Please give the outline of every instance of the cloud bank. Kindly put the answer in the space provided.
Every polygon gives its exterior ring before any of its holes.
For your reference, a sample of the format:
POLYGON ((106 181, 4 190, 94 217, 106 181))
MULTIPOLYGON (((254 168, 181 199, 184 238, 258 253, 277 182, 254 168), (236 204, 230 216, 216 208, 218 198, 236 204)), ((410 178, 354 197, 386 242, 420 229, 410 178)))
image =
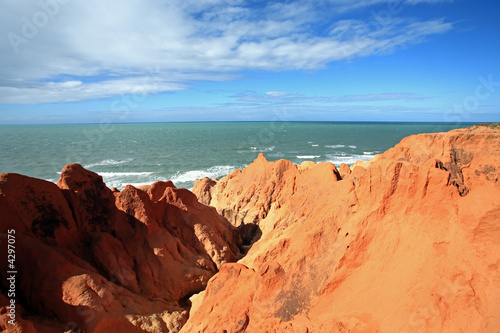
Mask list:
MULTIPOLYGON (((405 8, 421 3, 447 2, 434 0, 365 0, 353 1, 343 0, 260 2, 249 5, 247 1, 233 0, 126 0, 118 2, 63 0, 3 0, 0 15, 1 37, 0 104, 30 104, 84 101, 111 97, 123 94, 147 95, 186 89, 194 82, 202 80, 223 81, 235 79, 243 71, 311 70, 325 68, 331 62, 373 55, 390 53, 400 48, 423 42, 432 35, 446 33, 454 26, 442 18, 431 20, 419 20, 406 15, 405 8), (368 14, 360 17, 359 11, 365 9, 368 14)), ((269 92, 266 98, 282 98, 278 92, 269 92)))

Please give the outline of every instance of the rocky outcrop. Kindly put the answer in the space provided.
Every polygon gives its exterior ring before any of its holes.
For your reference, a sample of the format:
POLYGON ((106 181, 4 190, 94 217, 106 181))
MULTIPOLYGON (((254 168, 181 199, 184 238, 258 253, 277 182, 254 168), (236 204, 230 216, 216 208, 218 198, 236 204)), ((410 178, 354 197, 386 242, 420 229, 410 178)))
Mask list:
MULTIPOLYGON (((4 290, 8 289, 5 273, 11 269, 7 265, 7 231, 15 230, 16 307, 16 329, 20 332, 178 332, 187 319, 189 307, 188 297, 204 289, 208 281, 224 263, 239 260, 241 240, 236 229, 212 208, 199 203, 192 193, 184 189, 178 189, 170 182, 157 182, 144 191, 128 186, 121 192, 109 190, 98 175, 74 163, 65 167, 57 184, 16 174, 0 174, 0 231, 3 236, 1 244, 2 258, 0 265, 4 290)), ((10 330, 6 308, 10 300, 3 296, 0 303, 4 310, 0 314, 0 327, 10 330)))
POLYGON ((241 172, 236 172, 208 186, 198 196, 211 199, 210 204, 237 226, 254 223, 263 233, 241 261, 224 265, 208 284, 206 291, 193 298, 193 309, 183 332, 289 332, 498 332, 500 328, 500 202, 500 130, 491 128, 475 127, 445 133, 425 134, 408 137, 392 149, 366 163, 358 163, 348 170, 343 166, 340 173, 330 164, 309 165, 301 170, 286 161, 268 162, 261 156, 241 172))
POLYGON ((256 160, 242 171, 237 170, 218 181, 211 180, 207 178, 198 180, 193 187, 193 191, 201 201, 217 208, 218 212, 239 229, 244 243, 249 245, 258 240, 266 229, 261 223, 268 215, 272 208, 278 208, 298 191, 302 191, 304 187, 313 188, 323 183, 326 185, 341 179, 340 174, 332 163, 321 163, 317 165, 311 161, 298 166, 286 160, 280 160, 269 163, 262 153, 256 160))
POLYGON ((0 174, 0 228, 2 291, 0 295, 0 327, 15 332, 382 332, 498 332, 500 328, 500 171, 500 128, 480 126, 446 133, 424 134, 408 137, 393 148, 369 161, 336 167, 330 163, 305 162, 298 166, 284 160, 269 162, 262 154, 243 171, 237 170, 220 180, 202 179, 195 184, 192 192, 177 188, 169 181, 136 188, 128 185, 123 191, 109 190, 98 175, 74 163, 65 167, 57 184, 14 174, 0 174), (6 258, 8 233, 15 229, 16 309, 16 328, 9 326, 10 285, 5 275, 11 268, 6 258))

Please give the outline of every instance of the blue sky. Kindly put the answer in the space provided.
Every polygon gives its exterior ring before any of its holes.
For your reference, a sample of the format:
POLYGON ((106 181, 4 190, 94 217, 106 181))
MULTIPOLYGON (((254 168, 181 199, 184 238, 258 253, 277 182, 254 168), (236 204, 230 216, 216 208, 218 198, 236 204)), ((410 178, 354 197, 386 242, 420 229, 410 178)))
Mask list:
POLYGON ((93 0, 0 0, 0 124, 37 123, 66 123, 270 120, 303 121, 422 121, 481 122, 500 121, 500 25, 498 21, 500 3, 496 1, 435 0, 313 0, 291 1, 189 0, 127 0, 116 2, 93 0))

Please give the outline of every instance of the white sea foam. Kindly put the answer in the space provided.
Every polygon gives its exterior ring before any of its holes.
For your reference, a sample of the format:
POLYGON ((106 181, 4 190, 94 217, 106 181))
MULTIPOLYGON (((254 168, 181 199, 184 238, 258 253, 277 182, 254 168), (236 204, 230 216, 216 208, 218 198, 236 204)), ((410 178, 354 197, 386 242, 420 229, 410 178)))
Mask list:
POLYGON ((313 144, 310 146, 314 147, 318 147, 320 145, 316 144, 313 144))
POLYGON ((99 162, 86 165, 83 167, 87 169, 92 168, 96 166, 100 166, 117 165, 127 163, 133 161, 133 158, 129 158, 124 160, 118 161, 116 161, 112 159, 107 159, 99 162))
POLYGON ((358 147, 354 145, 349 145, 349 148, 355 149, 358 147))
POLYGON ((127 185, 132 185, 134 186, 150 184, 158 180, 158 174, 154 172, 96 172, 103 177, 104 182, 109 189, 115 187, 121 190, 127 185))
POLYGON ((200 179, 205 177, 212 178, 218 178, 224 176, 238 168, 234 166, 225 165, 223 166, 216 166, 203 170, 195 170, 183 172, 178 172, 173 176, 169 179, 175 184, 188 183, 193 183, 196 179, 200 179))
POLYGON ((372 159, 375 155, 364 154, 362 155, 358 154, 346 155, 348 154, 339 155, 335 154, 337 155, 328 155, 326 156, 328 161, 331 162, 337 166, 338 166, 342 163, 344 163, 350 165, 358 161, 368 161, 372 159))
POLYGON ((146 176, 154 174, 154 172, 96 172, 104 178, 112 178, 125 177, 129 177, 146 176))
POLYGON ((274 150, 275 148, 275 146, 269 146, 271 147, 267 147, 262 150, 264 152, 270 152, 274 150))
POLYGON ((325 145, 326 148, 344 148, 345 146, 346 145, 338 144, 336 145, 325 145))
POLYGON ((321 155, 302 155, 298 156, 295 156, 299 159, 316 159, 321 157, 321 155))

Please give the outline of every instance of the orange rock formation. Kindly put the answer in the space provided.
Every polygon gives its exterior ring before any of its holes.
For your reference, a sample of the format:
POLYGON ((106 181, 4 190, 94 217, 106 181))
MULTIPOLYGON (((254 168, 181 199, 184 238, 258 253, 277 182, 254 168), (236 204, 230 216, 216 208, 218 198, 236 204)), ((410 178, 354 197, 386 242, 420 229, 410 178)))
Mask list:
POLYGON ((500 130, 477 127, 436 134, 425 134, 408 137, 394 148, 366 163, 354 167, 351 174, 342 166, 340 174, 332 164, 322 163, 302 171, 287 161, 267 162, 262 155, 242 172, 236 172, 206 187, 207 180, 201 180, 194 190, 206 189, 196 194, 214 206, 235 225, 255 224, 261 236, 253 245, 246 256, 236 264, 226 264, 210 281, 206 291, 197 297, 189 319, 181 332, 268 332, 500 332, 500 130))
MULTIPOLYGON (((99 176, 75 164, 66 166, 57 185, 48 182, 14 174, 0 174, 0 232, 16 229, 17 303, 16 319, 18 332, 38 332, 69 331, 75 328, 88 332, 293 332, 500 332, 500 130, 480 126, 443 133, 411 136, 371 161, 336 167, 330 163, 304 163, 299 166, 284 160, 269 163, 262 154, 242 172, 238 170, 219 180, 201 179, 195 184, 193 192, 175 188, 171 182, 158 182, 141 190, 128 186, 121 192, 108 190, 99 176), (241 260, 240 249, 248 253, 241 260)), ((0 328, 8 328, 6 285, 5 278, 0 299, 0 328)), ((6 259, 0 261, 0 275, 7 271, 6 259)), ((2 256, 7 252, 2 237, 2 256)))
MULTIPOLYGON (((237 231, 211 207, 200 204, 189 190, 175 188, 171 182, 158 182, 149 187, 147 193, 128 185, 123 191, 114 193, 105 186, 100 176, 76 164, 66 165, 57 184, 14 174, 0 174, 0 230, 5 236, 8 230, 15 230, 16 242, 16 282, 17 328, 19 332, 178 332, 187 319, 189 307, 186 298, 204 289, 208 281, 225 262, 239 260, 241 240, 237 231)), ((3 296, 0 300, 0 305, 5 307, 0 320, 0 327, 11 330, 5 308, 10 300, 3 296)), ((2 275, 9 270, 4 256, 7 252, 6 236, 2 241, 0 269, 2 275)))

